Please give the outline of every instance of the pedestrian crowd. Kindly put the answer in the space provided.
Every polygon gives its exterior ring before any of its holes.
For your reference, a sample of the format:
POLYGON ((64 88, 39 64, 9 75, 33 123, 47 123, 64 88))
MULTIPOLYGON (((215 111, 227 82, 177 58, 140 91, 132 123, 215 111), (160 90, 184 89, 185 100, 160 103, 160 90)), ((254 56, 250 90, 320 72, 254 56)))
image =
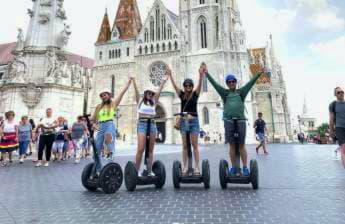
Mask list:
POLYGON ((38 120, 37 124, 27 116, 22 116, 19 122, 16 121, 14 111, 9 111, 5 113, 5 117, 0 116, 0 158, 1 166, 4 167, 8 166, 12 163, 15 156, 18 156, 18 160, 21 165, 27 158, 31 157, 36 167, 44 166, 47 167, 50 161, 57 162, 73 159, 76 164, 89 155, 89 135, 86 126, 86 122, 84 117, 78 116, 76 120, 72 125, 68 125, 67 120, 63 117, 54 118, 52 108, 47 108, 45 116, 38 120))

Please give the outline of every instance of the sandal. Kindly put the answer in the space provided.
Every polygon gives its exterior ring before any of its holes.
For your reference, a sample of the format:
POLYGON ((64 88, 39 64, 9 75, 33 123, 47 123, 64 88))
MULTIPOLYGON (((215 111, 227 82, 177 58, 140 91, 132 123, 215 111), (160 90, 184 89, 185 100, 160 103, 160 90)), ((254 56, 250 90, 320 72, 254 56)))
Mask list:
POLYGON ((185 168, 183 169, 182 170, 182 176, 187 176, 188 174, 188 170, 189 169, 185 168))

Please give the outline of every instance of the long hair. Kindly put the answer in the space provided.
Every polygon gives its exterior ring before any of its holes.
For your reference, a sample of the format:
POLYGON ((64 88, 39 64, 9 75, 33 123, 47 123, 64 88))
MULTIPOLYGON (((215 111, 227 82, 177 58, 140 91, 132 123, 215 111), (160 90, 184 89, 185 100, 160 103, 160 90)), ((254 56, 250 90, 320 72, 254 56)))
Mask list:
POLYGON ((144 95, 142 102, 141 101, 140 105, 143 103, 146 105, 154 106, 155 103, 154 102, 152 99, 147 99, 147 95, 148 91, 146 91, 145 90, 144 95))

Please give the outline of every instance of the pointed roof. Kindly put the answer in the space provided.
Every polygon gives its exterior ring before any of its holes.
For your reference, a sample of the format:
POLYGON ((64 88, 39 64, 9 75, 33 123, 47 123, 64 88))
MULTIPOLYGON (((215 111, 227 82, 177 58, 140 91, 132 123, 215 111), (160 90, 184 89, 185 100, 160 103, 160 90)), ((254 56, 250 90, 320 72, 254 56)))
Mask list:
POLYGON ((116 27, 120 34, 120 39, 131 39, 136 37, 139 33, 142 28, 142 24, 138 6, 136 0, 121 0, 118 9, 113 28, 114 31, 116 25, 116 27))
POLYGON ((12 61, 14 59, 14 55, 11 53, 16 49, 17 43, 15 42, 10 43, 0 44, 0 65, 5 65, 12 61))
POLYGON ((105 43, 111 39, 111 33, 109 19, 107 12, 107 10, 106 10, 102 23, 100 31, 96 44, 101 44, 105 43))

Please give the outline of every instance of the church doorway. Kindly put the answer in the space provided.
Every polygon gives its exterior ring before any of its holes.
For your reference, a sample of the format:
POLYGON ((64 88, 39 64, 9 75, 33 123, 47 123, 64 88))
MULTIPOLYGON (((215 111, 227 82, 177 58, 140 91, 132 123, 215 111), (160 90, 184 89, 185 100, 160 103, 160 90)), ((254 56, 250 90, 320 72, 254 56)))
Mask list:
POLYGON ((157 135, 156 142, 159 143, 164 143, 166 139, 166 114, 162 106, 158 104, 156 108, 156 113, 158 118, 156 119, 157 129, 157 135))

